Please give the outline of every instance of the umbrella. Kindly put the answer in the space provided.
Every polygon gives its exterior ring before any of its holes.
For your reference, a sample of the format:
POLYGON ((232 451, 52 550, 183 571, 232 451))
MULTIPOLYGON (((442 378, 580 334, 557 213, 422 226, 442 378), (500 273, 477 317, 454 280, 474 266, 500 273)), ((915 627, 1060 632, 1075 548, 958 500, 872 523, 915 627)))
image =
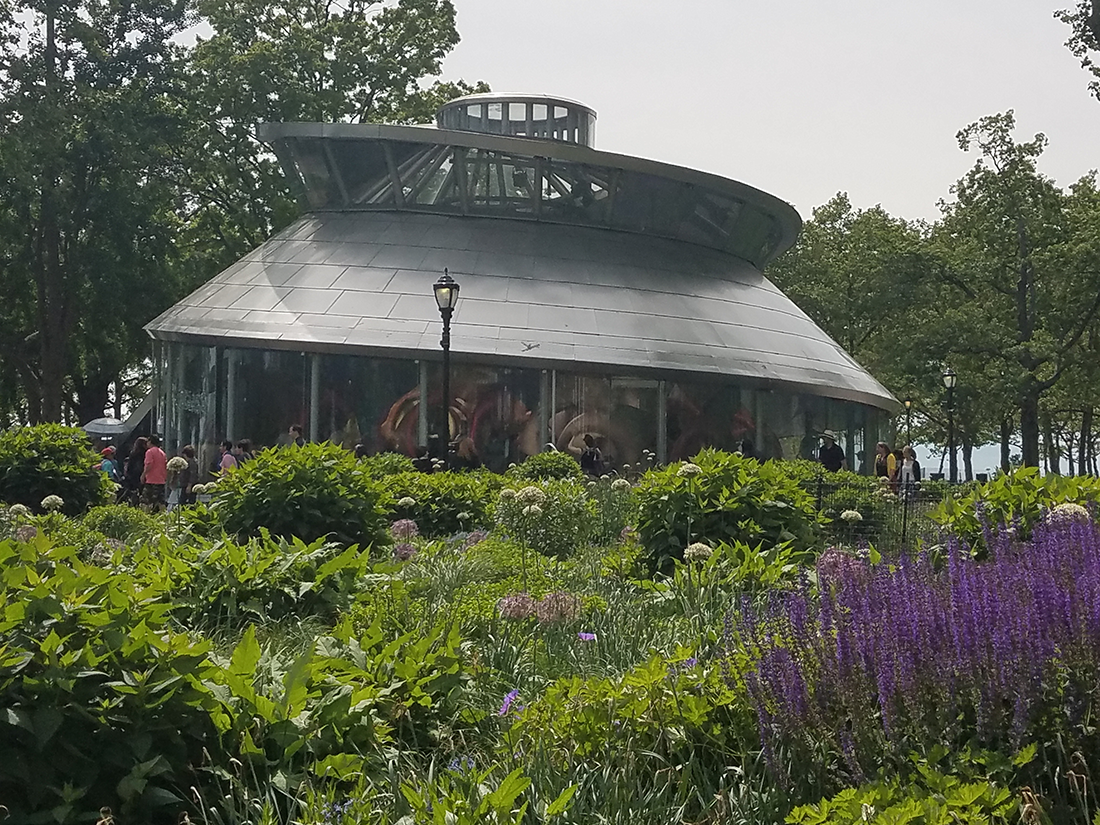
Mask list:
POLYGON ((83 429, 90 435, 96 437, 107 438, 126 434, 130 430, 124 422, 116 418, 106 417, 101 417, 93 420, 83 425, 83 429))

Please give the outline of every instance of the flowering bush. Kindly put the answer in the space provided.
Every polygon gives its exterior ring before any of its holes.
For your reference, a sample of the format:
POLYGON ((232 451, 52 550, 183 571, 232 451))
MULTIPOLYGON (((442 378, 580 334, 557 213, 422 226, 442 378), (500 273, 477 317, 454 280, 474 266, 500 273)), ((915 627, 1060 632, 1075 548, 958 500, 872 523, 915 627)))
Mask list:
POLYGON ((439 472, 428 474, 416 472, 402 473, 388 476, 383 482, 397 504, 391 508, 392 518, 415 520, 421 534, 430 538, 444 537, 459 532, 488 527, 492 523, 491 504, 494 491, 500 487, 502 478, 486 471, 470 472, 439 472))
POLYGON ((622 478, 599 480, 588 485, 588 494, 595 504, 596 519, 591 540, 597 544, 603 545, 612 544, 621 537, 622 531, 637 521, 637 498, 630 482, 622 478))
POLYGON ((37 512, 42 512, 43 502, 56 497, 62 501, 61 508, 67 515, 78 515, 92 506, 106 503, 112 496, 112 484, 98 468, 101 457, 93 452, 84 430, 53 424, 40 425, 0 430, 0 502, 23 505, 37 512))
POLYGON ((566 557, 588 541, 595 527, 596 511, 595 506, 588 496, 584 484, 570 478, 525 485, 518 490, 506 489, 501 491, 496 508, 496 524, 503 530, 531 549, 545 555, 566 557))
POLYGON ((990 561, 976 561, 955 540, 950 543, 946 568, 938 571, 929 558, 902 557, 896 564, 880 564, 824 553, 818 574, 828 585, 815 593, 807 582, 793 592, 773 593, 761 612, 746 605, 736 622, 736 638, 754 653, 755 663, 745 676, 759 713, 761 735, 766 748, 816 741, 831 742, 855 776, 905 742, 966 742, 1011 752, 1032 737, 1066 737, 1067 749, 1074 746, 1075 728, 1086 709, 1100 698, 1100 531, 1094 523, 1075 520, 1035 526, 1033 544, 1024 548, 1005 538, 995 538, 990 561))
POLYGON ((819 540, 812 497, 775 462, 761 463, 734 453, 706 450, 696 455, 692 462, 649 471, 641 479, 636 489, 639 511, 639 535, 647 555, 647 563, 651 571, 670 570, 674 559, 682 558, 684 549, 694 541, 706 541, 713 545, 723 542, 770 546, 792 540, 800 551, 809 552, 819 540))

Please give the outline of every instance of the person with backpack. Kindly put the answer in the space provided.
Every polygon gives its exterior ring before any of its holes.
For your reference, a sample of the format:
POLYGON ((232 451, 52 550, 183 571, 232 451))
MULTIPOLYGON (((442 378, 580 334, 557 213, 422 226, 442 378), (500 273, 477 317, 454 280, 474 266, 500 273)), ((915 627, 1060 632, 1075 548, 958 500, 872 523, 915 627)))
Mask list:
POLYGON ((108 446, 101 451, 102 459, 100 464, 100 468, 111 482, 120 483, 122 478, 118 462, 115 457, 116 451, 113 446, 108 446))
POLYGON ((586 433, 583 439, 585 448, 580 457, 579 462, 582 470, 589 476, 600 476, 603 471, 603 461, 602 454, 597 445, 594 438, 590 433, 586 433))

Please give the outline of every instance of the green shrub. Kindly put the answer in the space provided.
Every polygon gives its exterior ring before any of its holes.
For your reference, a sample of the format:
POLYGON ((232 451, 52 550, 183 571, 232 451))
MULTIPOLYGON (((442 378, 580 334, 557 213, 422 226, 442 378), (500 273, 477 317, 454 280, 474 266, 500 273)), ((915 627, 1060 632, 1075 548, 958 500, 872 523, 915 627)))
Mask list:
POLYGON ((390 519, 411 519, 415 521, 421 534, 427 537, 443 537, 459 532, 485 528, 492 523, 492 496, 502 483, 501 477, 487 471, 470 472, 404 473, 388 477, 384 483, 390 494, 390 519))
POLYGON ((106 505, 91 509, 82 517, 81 522, 85 528, 95 531, 111 539, 128 544, 138 543, 152 537, 158 530, 159 524, 156 518, 143 510, 127 505, 106 505))
POLYGON ((257 536, 264 527, 273 535, 284 538, 298 537, 307 542, 328 536, 341 543, 380 547, 388 544, 387 517, 389 499, 383 482, 371 479, 368 471, 351 453, 330 442, 268 449, 219 480, 214 487, 210 506, 227 532, 240 538, 257 536))
POLYGON ((1100 478, 1040 475, 1038 468, 1030 467, 999 476, 958 498, 946 498, 932 514, 934 520, 978 551, 984 548, 984 528, 997 530, 1004 526, 1015 527, 1016 538, 1027 539, 1035 525, 1049 509, 1061 504, 1071 503, 1094 508, 1100 504, 1100 478))
POLYGON ((204 748, 219 740, 208 713, 219 705, 205 684, 215 669, 207 658, 208 644, 170 630, 162 601, 124 574, 81 563, 74 548, 52 546, 45 538, 30 544, 0 543, 0 599, 8 608, 0 617, 0 743, 0 796, 13 822, 93 822, 101 805, 130 822, 176 821, 188 788, 199 781, 191 766, 205 763, 204 748))
POLYGON ((518 481, 539 481, 565 479, 583 480, 585 475, 576 459, 568 453, 556 451, 549 451, 529 456, 520 464, 509 468, 506 474, 509 478, 518 481))
POLYGON ((775 462, 761 463, 735 454, 706 449, 689 461, 646 472, 636 488, 639 502, 639 538, 646 550, 650 571, 670 571, 674 559, 682 559, 684 549, 692 542, 703 541, 713 545, 721 542, 770 547, 785 542, 793 542, 796 549, 807 550, 818 544, 820 539, 813 498, 775 462))
POLYGON ((572 479, 560 479, 531 483, 518 488, 510 487, 500 490, 495 516, 498 527, 530 548, 542 554, 562 558, 567 557, 588 542, 596 526, 596 504, 588 497, 585 483, 572 479))
POLYGON ((97 467, 101 458, 94 453, 83 430, 56 424, 43 424, 0 431, 0 500, 8 504, 22 504, 37 512, 43 512, 42 501, 53 494, 63 500, 62 512, 71 515, 78 515, 93 506, 106 503, 112 495, 113 485, 97 467))
POLYGON ((367 469, 370 476, 377 479, 399 474, 411 472, 415 470, 412 459, 405 455, 397 453, 385 452, 359 460, 367 469))

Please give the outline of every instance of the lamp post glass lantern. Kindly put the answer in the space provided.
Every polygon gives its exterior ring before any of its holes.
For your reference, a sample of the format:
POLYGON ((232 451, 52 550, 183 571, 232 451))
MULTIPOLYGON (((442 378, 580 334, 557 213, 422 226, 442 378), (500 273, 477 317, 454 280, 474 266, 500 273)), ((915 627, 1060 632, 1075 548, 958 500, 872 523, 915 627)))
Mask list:
POLYGON ((443 456, 432 456, 446 460, 449 455, 450 433, 449 411, 450 401, 450 322, 459 296, 459 285, 445 269, 443 274, 433 286, 434 296, 442 318, 443 326, 441 345, 443 352, 442 412, 440 436, 442 441, 443 456))
POLYGON ((906 413, 906 443, 910 446, 912 443, 911 432, 911 415, 913 403, 913 399, 910 397, 906 397, 903 402, 906 413))
POLYGON ((954 417, 954 392, 957 381, 957 375, 952 368, 946 367, 942 374, 942 379, 947 392, 946 405, 948 421, 949 479, 951 483, 956 483, 958 479, 955 444, 954 417))

